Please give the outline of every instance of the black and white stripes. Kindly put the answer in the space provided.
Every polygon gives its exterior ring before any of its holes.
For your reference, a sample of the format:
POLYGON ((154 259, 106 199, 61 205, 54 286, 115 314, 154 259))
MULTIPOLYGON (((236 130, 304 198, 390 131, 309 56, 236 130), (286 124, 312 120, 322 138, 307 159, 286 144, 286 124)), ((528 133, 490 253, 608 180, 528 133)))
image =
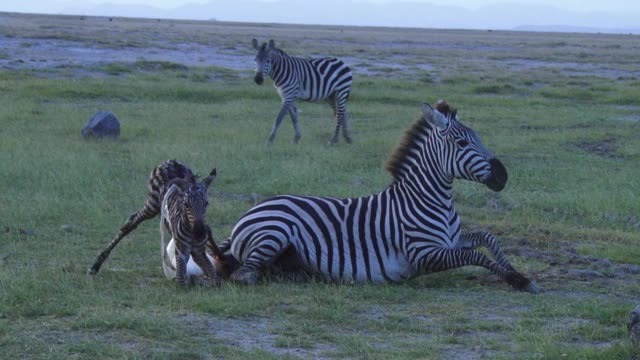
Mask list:
POLYGON ((116 236, 110 243, 96 258, 94 262, 87 272, 93 275, 98 273, 102 265, 106 260, 112 251, 124 237, 136 229, 139 224, 144 221, 156 217, 160 212, 161 204, 165 194, 168 189, 168 185, 172 180, 181 179, 188 183, 195 183, 196 177, 188 167, 176 160, 167 160, 152 169, 148 183, 149 193, 144 205, 141 209, 130 215, 126 222, 121 228, 116 236))
POLYGON ((161 213, 161 250, 163 261, 163 270, 167 278, 174 278, 180 285, 189 285, 189 275, 198 275, 203 272, 207 279, 217 285, 221 284, 221 278, 216 272, 213 265, 213 257, 208 257, 206 251, 206 245, 212 243, 217 251, 211 230, 205 220, 208 203, 208 187, 215 177, 217 169, 213 169, 209 175, 200 182, 188 183, 181 179, 175 179, 171 182, 162 202, 161 213), (195 274, 189 274, 187 266, 191 258, 196 265, 195 269, 201 269, 195 274), (173 246, 169 248, 169 243, 165 239, 165 230, 170 233, 173 246), (174 252, 170 252, 172 247, 174 252))
POLYGON ((255 283, 265 269, 283 260, 280 256, 296 256, 305 270, 335 281, 397 282, 425 273, 445 270, 468 265, 484 266, 516 288, 537 292, 535 285, 513 269, 500 250, 493 235, 484 232, 468 234, 461 233, 460 220, 453 204, 452 187, 454 178, 466 179, 484 184, 494 191, 501 191, 507 183, 507 170, 480 141, 474 131, 459 122, 455 111, 443 102, 438 102, 436 110, 425 104, 423 114, 409 130, 387 164, 387 168, 394 177, 393 183, 380 193, 360 198, 344 199, 284 195, 269 199, 249 210, 237 223, 228 242, 224 245, 242 265, 230 278, 247 283, 255 283), (479 246, 486 246, 495 257, 496 262, 474 249, 479 246))
POLYGON ((252 45, 257 51, 255 80, 256 84, 262 84, 265 76, 270 76, 273 80, 276 89, 282 100, 282 106, 276 117, 268 142, 272 144, 284 116, 288 113, 291 117, 295 132, 294 142, 298 142, 301 136, 298 120, 298 115, 295 103, 296 99, 315 102, 324 100, 332 107, 336 120, 336 128, 331 143, 336 143, 341 129, 346 142, 351 142, 351 137, 348 129, 346 104, 351 90, 352 78, 352 73, 349 67, 339 60, 334 58, 306 59, 290 56, 283 51, 275 47, 273 39, 261 45, 253 38, 252 45))

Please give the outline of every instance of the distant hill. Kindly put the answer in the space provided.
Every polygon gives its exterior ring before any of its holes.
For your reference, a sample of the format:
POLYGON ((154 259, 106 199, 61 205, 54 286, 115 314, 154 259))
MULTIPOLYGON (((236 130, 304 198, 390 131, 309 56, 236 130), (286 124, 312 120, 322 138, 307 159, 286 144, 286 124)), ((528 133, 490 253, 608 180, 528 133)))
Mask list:
MULTIPOLYGON (((640 12, 617 13, 603 12, 574 12, 550 6, 519 5, 507 3, 488 6, 473 10, 452 6, 443 6, 406 1, 390 3, 371 3, 336 0, 311 1, 299 0, 260 1, 256 0, 213 1, 201 4, 195 3, 171 9, 166 9, 148 6, 112 4, 92 5, 78 0, 60 1, 46 1, 46 8, 50 10, 57 3, 59 10, 54 13, 112 16, 127 16, 132 17, 235 21, 316 24, 438 28, 546 31, 628 33, 640 34, 638 23, 640 12)), ((0 10, 4 10, 8 5, 0 5, 0 10)))
POLYGON ((559 25, 538 26, 530 25, 520 25, 522 26, 517 26, 512 30, 521 31, 550 32, 557 32, 580 33, 603 33, 626 34, 640 34, 640 27, 636 28, 608 28, 586 27, 577 26, 559 25))

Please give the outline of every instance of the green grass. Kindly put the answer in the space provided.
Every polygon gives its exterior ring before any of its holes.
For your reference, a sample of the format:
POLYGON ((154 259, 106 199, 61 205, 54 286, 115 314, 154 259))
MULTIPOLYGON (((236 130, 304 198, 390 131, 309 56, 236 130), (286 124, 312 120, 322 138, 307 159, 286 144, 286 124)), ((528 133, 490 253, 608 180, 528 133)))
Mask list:
POLYGON ((636 273, 617 274, 620 265, 640 265, 639 124, 640 95, 636 78, 613 80, 597 74, 578 76, 553 68, 511 69, 500 59, 515 57, 543 62, 586 62, 594 57, 614 69, 625 69, 624 54, 638 55, 625 36, 601 36, 598 43, 586 35, 454 31, 348 28, 342 36, 333 27, 177 22, 122 19, 112 35, 99 36, 107 25, 94 18, 13 17, 5 36, 30 38, 38 27, 48 38, 86 41, 100 37, 104 46, 146 46, 159 26, 169 41, 209 41, 252 56, 241 40, 259 29, 298 52, 368 57, 361 67, 378 68, 379 75, 358 74, 348 106, 354 143, 326 146, 335 126, 327 105, 298 103, 303 136, 299 145, 292 144, 293 130, 286 118, 272 147, 265 144, 280 102, 271 84, 256 86, 248 74, 219 67, 188 67, 171 61, 115 63, 91 69, 102 76, 75 78, 61 68, 44 73, 29 69, 0 71, 0 203, 0 350, 14 358, 310 358, 461 358, 625 359, 631 356, 625 325, 627 313, 640 299, 636 273), (149 170, 165 159, 177 158, 202 175, 216 165, 219 174, 211 189, 208 219, 218 240, 226 238, 237 219, 259 199, 282 193, 351 197, 379 192, 392 180, 382 166, 404 131, 420 113, 421 104, 442 98, 458 108, 460 117, 507 166, 510 180, 505 191, 495 194, 475 183, 458 182, 455 186, 456 205, 466 229, 487 229, 497 235, 514 265, 535 279, 545 292, 535 296, 514 291, 483 269, 469 268, 428 275, 397 285, 300 284, 272 281, 252 288, 228 284, 219 289, 197 287, 185 291, 163 278, 159 259, 157 218, 142 225, 116 248, 97 277, 88 278, 85 270, 131 214, 144 203, 149 170), (121 121, 122 136, 116 141, 83 141, 80 127, 98 110, 111 110, 121 121), (416 64, 425 59, 437 69, 431 74, 417 68, 396 71, 379 63, 393 50, 378 46, 370 38, 386 41, 404 40, 425 45, 407 50, 407 63, 416 64), (595 268, 606 276, 586 281, 569 277, 566 270, 595 268), (63 32, 63 23, 89 27, 83 32, 63 32), (602 267, 588 258, 611 260, 611 268, 602 267), (495 52, 473 49, 476 43, 495 48, 495 52), (339 36, 344 42, 315 41, 339 36), (432 43, 458 45, 429 49, 432 43), (135 28, 130 39, 116 39, 135 28), (503 47, 517 47, 518 51, 503 51, 503 47), (593 49, 587 60, 584 49, 593 49))

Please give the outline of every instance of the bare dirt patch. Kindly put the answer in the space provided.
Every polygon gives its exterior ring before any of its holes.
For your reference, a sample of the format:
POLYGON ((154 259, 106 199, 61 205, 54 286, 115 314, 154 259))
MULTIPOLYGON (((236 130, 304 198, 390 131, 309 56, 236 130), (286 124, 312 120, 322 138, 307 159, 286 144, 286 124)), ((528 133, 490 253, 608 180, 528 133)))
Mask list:
POLYGON ((177 316, 176 321, 192 330, 202 338, 213 338, 221 340, 230 346, 246 351, 262 350, 277 355, 291 355, 305 358, 324 359, 323 354, 336 349, 334 347, 324 344, 317 343, 312 347, 308 348, 298 347, 282 347, 276 346, 278 337, 275 333, 276 329, 282 325, 283 321, 270 318, 251 317, 242 319, 234 318, 222 318, 213 316, 190 314, 177 316))
POLYGON ((608 158, 622 158, 622 156, 617 153, 617 148, 616 146, 617 138, 613 137, 608 138, 603 140, 597 141, 583 141, 573 144, 578 148, 586 152, 600 156, 608 158))

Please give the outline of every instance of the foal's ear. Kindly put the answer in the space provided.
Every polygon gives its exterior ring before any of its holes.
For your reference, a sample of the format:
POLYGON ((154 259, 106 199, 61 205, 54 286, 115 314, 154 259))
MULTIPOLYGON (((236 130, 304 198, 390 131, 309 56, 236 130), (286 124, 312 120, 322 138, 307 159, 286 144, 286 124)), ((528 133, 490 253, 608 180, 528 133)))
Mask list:
POLYGON ((441 129, 445 129, 448 124, 448 119, 442 114, 438 111, 433 109, 428 103, 423 103, 423 116, 426 121, 431 124, 441 129))
POLYGON ((273 39, 270 39, 268 45, 269 48, 275 48, 275 44, 273 39))
POLYGON ((217 175, 217 171, 216 168, 213 168, 209 175, 205 178, 204 178, 202 182, 204 183, 205 187, 207 187, 207 189, 217 175))
POLYGON ((257 50, 259 50, 259 44, 257 39, 253 38, 252 41, 252 46, 257 50))

